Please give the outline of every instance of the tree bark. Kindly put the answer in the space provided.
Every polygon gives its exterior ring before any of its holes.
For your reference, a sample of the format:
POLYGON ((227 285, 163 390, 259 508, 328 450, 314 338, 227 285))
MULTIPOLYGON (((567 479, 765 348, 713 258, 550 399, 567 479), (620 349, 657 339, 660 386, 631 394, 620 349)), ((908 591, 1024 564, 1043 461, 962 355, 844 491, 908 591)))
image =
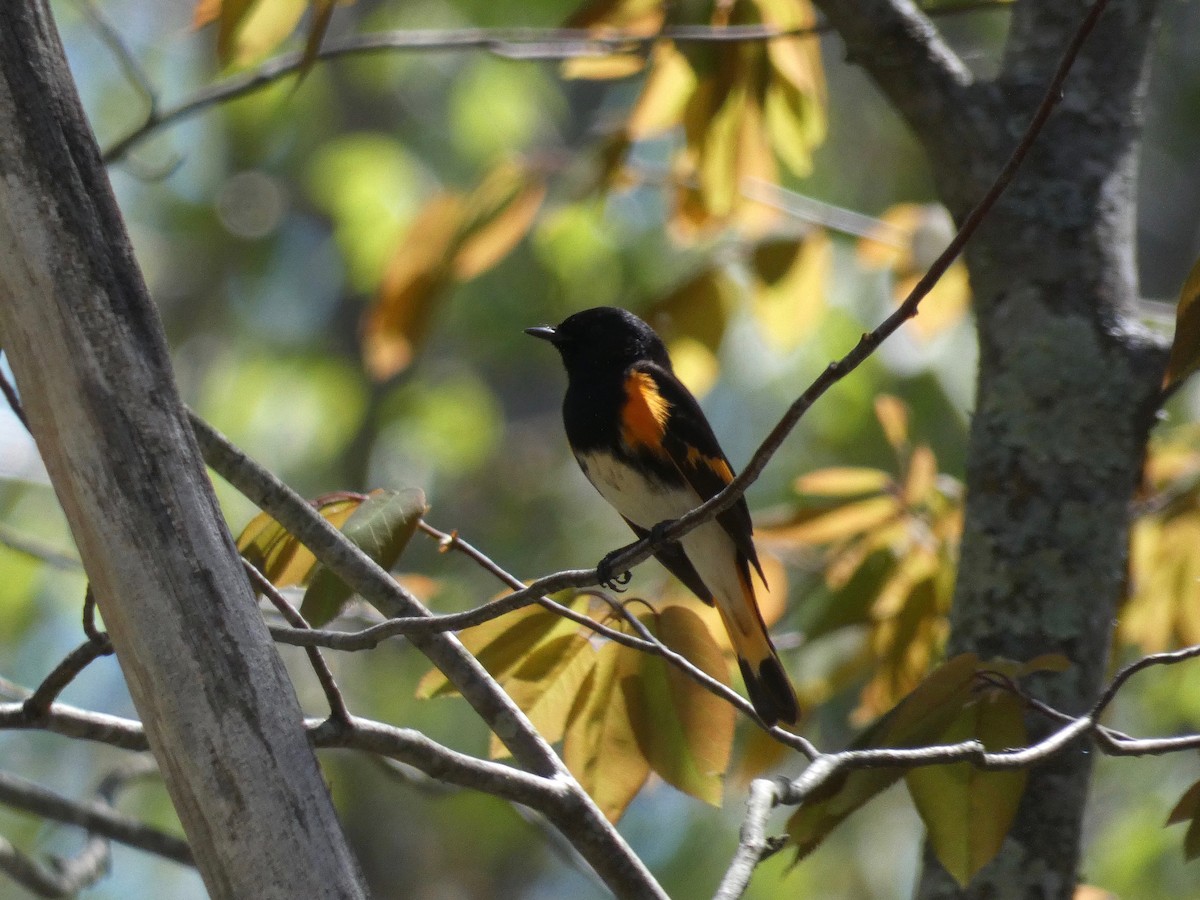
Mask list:
MULTIPOLYGON (((966 476, 966 516, 948 652, 1027 659, 1043 653, 1064 653, 1073 663, 1068 673, 1041 678, 1029 686, 1034 694, 1067 713, 1080 714, 1095 701, 1106 665, 1114 617, 1125 588, 1130 505, 1157 403, 1165 350, 1138 330, 1130 315, 1137 297, 1134 228, 1136 162, 1148 58, 1157 6, 1153 0, 1112 0, 1073 66, 1061 103, 1001 201, 966 248, 981 350, 966 476)), ((908 0, 816 0, 845 39, 850 58, 863 65, 907 121, 927 151, 941 198, 960 222, 984 192, 1022 135, 1060 59, 1091 5, 1077 0, 1018 0, 999 74, 993 82, 974 81, 926 18, 908 0)), ((1032 770, 1019 814, 1000 855, 963 890, 929 855, 917 892, 921 898, 1070 898, 1074 892, 1091 757, 1081 751, 1032 770)))
POLYGON ((134 701, 210 895, 223 898, 363 897, 365 890, 305 734, 298 703, 264 624, 213 495, 174 383, 160 322, 135 263, 121 218, 73 86, 45 0, 15 0, 0 7, 0 340, 7 351, 33 431, 78 547, 134 701))

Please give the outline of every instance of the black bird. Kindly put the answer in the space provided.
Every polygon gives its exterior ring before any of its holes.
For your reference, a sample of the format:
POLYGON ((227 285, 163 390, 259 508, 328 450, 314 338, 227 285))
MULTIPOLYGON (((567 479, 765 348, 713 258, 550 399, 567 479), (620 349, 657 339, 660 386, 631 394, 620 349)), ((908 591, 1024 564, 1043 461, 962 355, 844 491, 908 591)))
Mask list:
MULTIPOLYGON (((548 341, 559 350, 569 378, 562 412, 569 444, 586 477, 641 538, 647 536, 656 524, 678 518, 722 490, 735 476, 695 398, 676 377, 664 343, 644 321, 626 310, 599 306, 573 315, 557 326, 526 328, 526 333, 548 341)), ((732 643, 752 703, 765 724, 795 723, 800 715, 795 693, 769 637, 756 601, 751 570, 765 583, 752 538, 752 524, 747 505, 741 497, 735 505, 655 553, 660 562, 704 602, 716 605, 732 643)))

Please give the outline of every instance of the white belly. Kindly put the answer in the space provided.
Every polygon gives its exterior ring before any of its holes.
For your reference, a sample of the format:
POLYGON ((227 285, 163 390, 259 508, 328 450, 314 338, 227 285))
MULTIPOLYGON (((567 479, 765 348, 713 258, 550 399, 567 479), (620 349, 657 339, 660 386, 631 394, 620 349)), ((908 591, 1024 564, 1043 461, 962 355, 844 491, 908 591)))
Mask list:
MULTIPOLYGON (((678 518, 701 504, 701 497, 691 488, 674 488, 649 481, 657 490, 647 491, 645 480, 606 454, 579 454, 577 458, 587 477, 609 504, 635 525, 648 530, 661 522, 678 518)), ((681 540, 683 550, 701 578, 719 604, 733 614, 739 628, 750 629, 758 626, 750 619, 738 575, 736 546, 717 521, 711 520, 689 532, 681 540)))

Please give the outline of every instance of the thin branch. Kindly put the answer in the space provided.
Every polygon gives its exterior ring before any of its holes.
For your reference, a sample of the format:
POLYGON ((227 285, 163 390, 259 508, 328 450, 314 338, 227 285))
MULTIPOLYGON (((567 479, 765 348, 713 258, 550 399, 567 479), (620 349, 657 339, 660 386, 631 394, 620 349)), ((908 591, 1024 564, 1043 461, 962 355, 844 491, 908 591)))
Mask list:
POLYGON ((27 431, 31 431, 28 420, 15 388, 4 372, 0 369, 0 390, 11 410, 27 431))
MULTIPOLYGON (((444 634, 410 636, 410 641, 446 676, 520 763, 534 775, 559 780, 568 792, 570 813, 549 815, 613 892, 630 897, 664 898, 665 894, 642 862, 573 777, 543 737, 485 669, 452 635, 444 634)), ((208 464, 303 543, 358 594, 387 615, 428 616, 428 610, 370 558, 316 512, 314 508, 272 474, 253 461, 194 413, 189 413, 196 439, 208 464)))
POLYGON ((0 522, 0 544, 14 551, 30 557, 60 570, 69 571, 78 571, 82 569, 82 564, 78 558, 25 535, 5 524, 0 522))
POLYGON ((30 781, 8 773, 0 772, 0 803, 31 813, 45 819, 82 827, 96 835, 125 844, 185 865, 192 865, 191 850, 185 840, 155 828, 113 809, 116 794, 132 780, 143 775, 140 770, 118 770, 105 778, 98 790, 101 800, 74 800, 64 797, 30 781))
POLYGON ((33 721, 43 717, 60 694, 86 667, 99 658, 113 653, 113 647, 106 635, 99 640, 94 640, 90 638, 66 656, 46 677, 29 698, 23 704, 26 715, 33 721))
POLYGON ((79 6, 100 39, 113 55, 122 73, 145 102, 147 118, 152 118, 157 114, 158 102, 156 91, 145 70, 119 31, 109 20, 94 0, 76 0, 79 6))
POLYGON ((70 858, 52 857, 48 864, 41 863, 21 852, 6 839, 0 837, 0 870, 19 884, 41 897, 71 897, 96 883, 107 873, 110 857, 109 842, 102 837, 90 837, 78 854, 70 858))
MULTIPOLYGON (((330 718, 342 724, 348 724, 352 717, 340 689, 319 649, 313 645, 304 648, 330 708, 330 718)), ((256 590, 261 591, 289 624, 294 628, 300 630, 311 630, 311 626, 298 611, 291 605, 270 580, 248 561, 243 560, 244 567, 256 590)))
MULTIPOLYGON (((315 57, 322 61, 381 53, 483 51, 507 59, 540 61, 602 56, 615 52, 646 55, 654 41, 666 39, 680 44, 700 43, 758 42, 819 35, 833 30, 829 23, 806 28, 782 29, 764 25, 728 26, 681 25, 664 28, 652 34, 620 33, 594 34, 585 29, 481 29, 409 30, 364 34, 326 42, 315 57)), ((192 97, 166 110, 151 109, 143 123, 112 144, 102 155, 108 165, 122 160, 134 146, 158 130, 220 104, 249 94, 298 73, 304 65, 302 52, 279 56, 252 70, 196 92, 192 97)), ((944 16, 1009 7, 1005 0, 985 0, 945 5, 928 13, 932 16, 944 16)))

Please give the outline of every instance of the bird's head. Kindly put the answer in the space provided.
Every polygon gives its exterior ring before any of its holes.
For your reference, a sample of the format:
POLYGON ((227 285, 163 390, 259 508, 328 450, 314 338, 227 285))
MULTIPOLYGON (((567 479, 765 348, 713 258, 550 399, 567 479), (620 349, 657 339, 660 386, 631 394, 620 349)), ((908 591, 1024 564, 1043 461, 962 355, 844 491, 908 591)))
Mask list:
POLYGON ((652 361, 670 370, 670 363, 665 346, 656 333, 641 319, 628 311, 613 307, 596 307, 572 315, 557 326, 541 326, 525 329, 526 333, 549 342, 558 349, 569 374, 609 371, 623 372, 630 364, 641 361, 652 361))

